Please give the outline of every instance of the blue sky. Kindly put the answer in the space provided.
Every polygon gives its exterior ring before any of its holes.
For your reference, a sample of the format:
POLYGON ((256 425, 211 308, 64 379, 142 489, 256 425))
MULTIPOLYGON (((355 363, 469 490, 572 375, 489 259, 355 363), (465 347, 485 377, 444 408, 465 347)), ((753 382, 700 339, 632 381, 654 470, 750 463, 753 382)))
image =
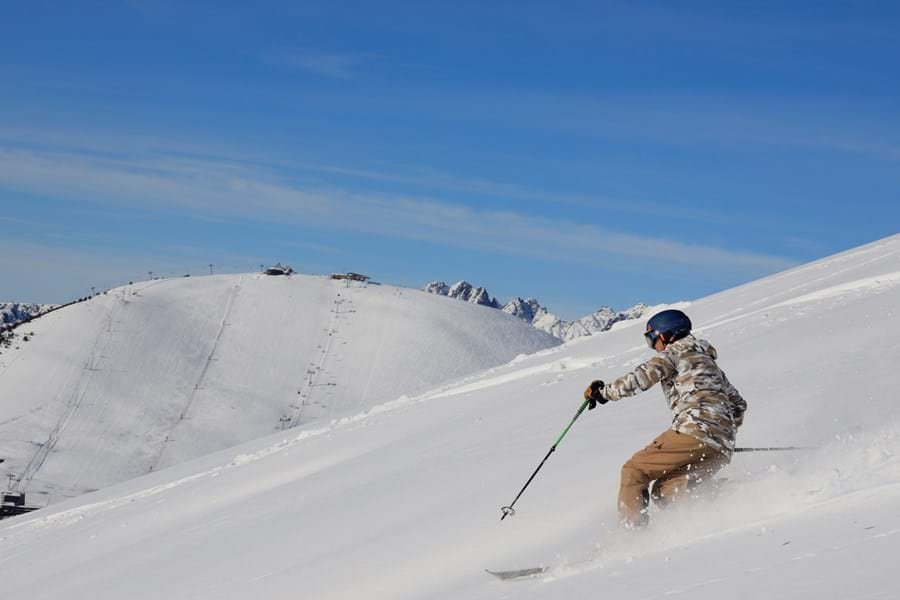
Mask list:
POLYGON ((695 298, 900 231, 900 40, 898 3, 660 2, 397 2, 363 3, 112 1, 58 2, 4 3, 0 43, 0 300, 55 302, 154 273, 172 274, 251 270, 281 260, 304 272, 363 271, 384 282, 419 287, 431 280, 467 279, 501 298, 534 295, 563 317, 576 318, 606 303, 615 307, 695 298))

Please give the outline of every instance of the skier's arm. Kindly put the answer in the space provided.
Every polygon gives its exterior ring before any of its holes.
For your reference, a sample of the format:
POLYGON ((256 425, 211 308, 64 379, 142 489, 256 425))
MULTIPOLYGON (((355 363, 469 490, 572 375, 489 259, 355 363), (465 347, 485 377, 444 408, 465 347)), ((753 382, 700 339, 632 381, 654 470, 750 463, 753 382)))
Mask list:
POLYGON ((722 380, 724 384, 725 393, 728 398, 731 405, 732 415, 736 426, 739 427, 743 424, 743 419, 747 406, 746 402, 735 387, 731 384, 723 370, 722 373, 722 380))
POLYGON ((667 355, 661 354, 650 359, 636 368, 633 372, 627 374, 606 385, 601 391, 605 399, 615 401, 627 396, 631 396, 648 389, 661 380, 674 374, 676 370, 675 365, 667 355))

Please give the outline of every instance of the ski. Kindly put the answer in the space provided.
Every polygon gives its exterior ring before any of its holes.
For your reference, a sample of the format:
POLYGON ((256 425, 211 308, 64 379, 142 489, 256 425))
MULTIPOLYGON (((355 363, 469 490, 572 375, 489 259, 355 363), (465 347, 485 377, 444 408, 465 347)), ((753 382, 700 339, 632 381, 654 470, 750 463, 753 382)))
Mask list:
POLYGON ((493 571, 489 569, 485 569, 486 572, 504 581, 520 579, 533 578, 545 573, 549 570, 549 567, 536 567, 532 568, 529 568, 513 570, 497 571, 493 571))

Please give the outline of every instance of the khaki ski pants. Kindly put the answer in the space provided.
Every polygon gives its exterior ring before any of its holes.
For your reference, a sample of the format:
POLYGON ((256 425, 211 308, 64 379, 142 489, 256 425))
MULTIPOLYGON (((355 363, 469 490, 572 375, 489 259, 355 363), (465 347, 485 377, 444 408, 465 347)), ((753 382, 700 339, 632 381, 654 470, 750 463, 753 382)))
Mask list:
POLYGON ((723 453, 704 444, 691 436, 669 429, 652 441, 652 443, 633 455, 622 467, 620 490, 618 500, 619 517, 625 527, 641 527, 648 523, 648 508, 650 497, 650 483, 655 481, 652 497, 657 506, 663 507, 710 478, 730 461, 723 453))

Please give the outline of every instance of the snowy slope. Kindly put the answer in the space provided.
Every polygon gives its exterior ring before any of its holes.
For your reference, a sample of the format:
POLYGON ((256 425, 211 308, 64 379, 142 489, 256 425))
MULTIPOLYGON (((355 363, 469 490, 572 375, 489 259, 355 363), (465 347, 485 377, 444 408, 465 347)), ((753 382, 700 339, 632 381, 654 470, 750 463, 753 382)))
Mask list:
POLYGON ((211 277, 158 280, 129 286, 46 315, 28 325, 34 339, 0 355, 0 457, 7 458, 0 471, 23 478, 17 488, 38 504, 73 496, 296 425, 330 420, 506 361, 517 355, 557 345, 558 341, 502 313, 394 287, 351 284, 307 276, 226 275, 211 277))
POLYGON ((623 321, 608 332, 539 353, 413 397, 400 399, 334 422, 277 434, 0 523, 0 565, 6 594, 37 599, 88 597, 169 598, 536 598, 664 598, 681 595, 698 599, 895 598, 900 590, 891 569, 900 546, 900 387, 894 370, 900 359, 900 237, 895 237, 682 306, 719 350, 722 366, 750 403, 739 445, 811 444, 821 448, 811 453, 738 455, 722 475, 733 481, 716 499, 701 500, 652 517, 651 530, 626 536, 614 528, 619 465, 669 424, 659 390, 584 414, 518 504, 518 515, 501 523, 499 507, 511 500, 578 406, 584 383, 596 377, 610 379, 648 357, 639 321, 623 321), (497 582, 481 569, 531 566, 538 563, 558 565, 550 576, 516 583, 497 582))

